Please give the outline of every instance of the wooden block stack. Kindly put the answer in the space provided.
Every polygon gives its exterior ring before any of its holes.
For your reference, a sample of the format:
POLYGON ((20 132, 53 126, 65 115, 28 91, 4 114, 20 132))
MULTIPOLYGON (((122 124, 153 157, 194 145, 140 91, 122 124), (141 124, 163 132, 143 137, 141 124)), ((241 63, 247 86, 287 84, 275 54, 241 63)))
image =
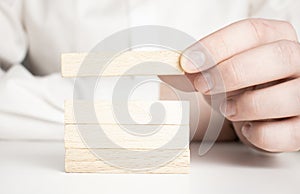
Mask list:
MULTIPOLYGON (((188 173, 190 160, 189 143, 189 103, 182 101, 128 101, 128 109, 132 120, 120 119, 116 119, 114 112, 116 108, 125 105, 106 101, 101 101, 67 100, 65 103, 65 172, 72 172, 122 173, 188 173), (150 107, 155 103, 157 103, 164 108, 163 122, 159 122, 151 119, 150 107), (94 106, 95 112, 91 112, 89 107, 94 106)), ((179 54, 171 51, 147 52, 130 51, 122 55, 110 63, 109 67, 104 75, 112 76, 115 75, 123 75, 124 71, 124 66, 129 66, 149 60, 162 61, 172 65, 176 68, 172 74, 183 74, 178 64, 179 54), (119 72, 118 66, 123 66, 119 72)), ((62 57, 62 73, 65 77, 88 76, 96 76, 93 70, 99 62, 100 54, 95 54, 94 59, 84 63, 91 64, 91 70, 78 75, 78 70, 85 54, 64 54, 62 57)), ((135 74, 148 75, 158 74, 162 76, 171 72, 162 72, 157 69, 154 70, 150 67, 146 67, 135 74)))

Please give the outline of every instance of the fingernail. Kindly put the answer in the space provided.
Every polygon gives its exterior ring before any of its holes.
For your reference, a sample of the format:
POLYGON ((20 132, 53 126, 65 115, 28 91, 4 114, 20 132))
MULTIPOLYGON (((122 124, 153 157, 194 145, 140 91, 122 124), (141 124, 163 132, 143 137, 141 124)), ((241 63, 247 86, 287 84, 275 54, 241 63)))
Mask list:
POLYGON ((203 66, 205 63, 205 59, 206 59, 205 55, 202 51, 196 50, 186 50, 182 55, 180 61, 182 67, 186 72, 191 73, 199 72, 202 65, 203 66))
POLYGON ((250 132, 252 125, 250 122, 246 122, 248 123, 244 124, 241 130, 243 135, 248 139, 250 136, 250 132))
POLYGON ((203 75, 201 75, 196 78, 195 77, 195 82, 194 84, 197 90, 203 93, 206 93, 213 89, 214 85, 214 82, 212 77, 209 72, 205 72, 201 73, 203 75))
POLYGON ((221 104, 220 109, 221 112, 224 116, 229 117, 236 115, 237 111, 236 108, 236 104, 234 100, 233 99, 229 99, 225 101, 221 104))

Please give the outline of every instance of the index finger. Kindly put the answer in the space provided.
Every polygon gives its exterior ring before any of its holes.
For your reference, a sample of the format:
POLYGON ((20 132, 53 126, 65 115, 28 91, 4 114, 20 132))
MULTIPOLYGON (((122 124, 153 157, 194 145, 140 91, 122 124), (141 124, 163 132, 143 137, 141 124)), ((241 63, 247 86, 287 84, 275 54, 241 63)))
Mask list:
POLYGON ((227 59, 243 51, 262 45, 280 40, 290 40, 294 41, 298 39, 296 33, 292 25, 284 21, 260 19, 247 19, 232 24, 203 38, 185 50, 181 57, 181 65, 184 70, 189 73, 195 73, 206 70, 227 59))

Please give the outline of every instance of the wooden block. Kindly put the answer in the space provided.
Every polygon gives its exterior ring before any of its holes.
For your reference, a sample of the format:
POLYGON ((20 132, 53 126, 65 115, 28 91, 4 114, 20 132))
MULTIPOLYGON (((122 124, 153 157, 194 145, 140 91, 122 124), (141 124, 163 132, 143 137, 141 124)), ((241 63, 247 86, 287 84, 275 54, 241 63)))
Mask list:
MULTIPOLYGON (((68 172, 109 173, 172 173, 174 174, 189 173, 190 155, 189 149, 181 150, 157 150, 152 153, 149 157, 122 157, 127 155, 128 150, 124 149, 91 149, 93 150, 85 149, 66 149, 65 162, 65 171, 68 172), (105 161, 96 156, 108 156, 105 161)), ((146 150, 138 150, 141 151, 148 151, 146 150)))
POLYGON ((113 108, 115 108, 115 112, 120 113, 123 109, 125 105, 116 103, 115 102, 114 107, 111 102, 105 101, 94 101, 96 102, 79 100, 80 101, 65 101, 65 123, 68 124, 117 124, 115 123, 123 124, 151 124, 155 125, 159 124, 174 125, 189 125, 189 102, 185 101, 128 101, 128 110, 132 119, 132 121, 125 116, 129 115, 127 113, 123 118, 122 114, 116 121, 116 115, 113 108), (155 111, 152 116, 150 112, 152 104, 155 104, 162 107, 165 112, 161 111, 155 111), (95 112, 91 112, 90 107, 95 106, 95 112), (76 116, 75 118, 74 111, 74 106, 76 109, 76 116), (153 117, 157 117, 150 123, 149 122, 153 117))
POLYGON ((164 147, 164 149, 184 149, 188 148, 189 144, 189 125, 164 125, 160 126, 154 125, 128 125, 122 126, 118 125, 106 124, 101 126, 101 130, 99 125, 65 125, 65 148, 103 148, 101 149, 117 148, 110 141, 116 144, 122 148, 127 149, 155 149, 159 148, 164 147), (108 139, 109 141, 105 141, 108 139))
POLYGON ((70 53, 62 54, 61 59, 61 71, 63 77, 76 77, 99 76, 101 70, 101 76, 117 76, 140 75, 183 75, 184 73, 179 63, 180 55, 180 51, 172 51, 165 50, 161 51, 128 51, 121 54, 117 56, 113 56, 113 59, 111 53, 70 53), (162 63, 166 64, 168 65, 162 65, 162 63), (109 59, 109 63, 105 63, 108 61, 109 59))
MULTIPOLYGON (((188 173, 190 160, 189 143, 189 103, 182 101, 160 101, 154 102, 148 101, 134 101, 128 102, 128 106, 120 103, 113 103, 106 101, 65 101, 65 146, 66 150, 65 161, 65 172, 72 172, 124 173, 188 173), (117 145, 111 144, 111 141, 117 145)), ((168 51, 129 51, 113 57, 108 53, 70 53, 62 55, 61 66, 62 76, 67 77, 108 76, 151 75, 183 75, 184 73, 179 64, 180 52, 168 51)))

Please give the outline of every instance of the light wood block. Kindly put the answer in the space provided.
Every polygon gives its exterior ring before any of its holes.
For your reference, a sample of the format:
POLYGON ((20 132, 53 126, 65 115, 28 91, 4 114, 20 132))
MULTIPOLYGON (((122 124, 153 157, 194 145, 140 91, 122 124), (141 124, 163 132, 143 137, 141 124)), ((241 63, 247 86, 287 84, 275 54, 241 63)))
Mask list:
MULTIPOLYGON (((106 173, 169 173, 176 174, 189 173, 190 155, 189 149, 181 150, 157 150, 148 157, 122 157, 127 155, 128 150, 124 149, 91 149, 93 150, 85 149, 66 149, 65 164, 65 171, 68 172, 106 173), (105 161, 96 156, 108 156, 105 161), (164 161, 161 163, 159 162, 164 161)), ((148 151, 146 150, 138 150, 141 151, 148 151)))
POLYGON ((172 51, 164 50, 162 51, 128 51, 112 57, 112 53, 68 53, 62 54, 61 59, 61 71, 63 77, 79 77, 96 76, 100 76, 99 73, 101 70, 101 76, 117 76, 140 75, 183 75, 184 73, 179 63, 180 57, 180 51, 172 51), (106 63, 107 60, 111 59, 109 63, 106 63), (162 63, 167 64, 167 66, 160 64, 162 63), (139 66, 137 69, 137 64, 139 66))
MULTIPOLYGON (((120 103, 112 103, 108 101, 84 101, 65 101, 65 172, 72 172, 124 173, 188 173, 190 161, 189 142, 189 103, 181 101, 134 101, 128 102, 128 106, 120 103), (124 114, 120 114, 124 110, 124 114)), ((71 53, 63 54, 61 60, 61 69, 63 77, 113 76, 148 75, 183 75, 184 73, 179 64, 180 56, 180 52, 168 51, 128 51, 112 57, 111 53, 71 53)))
POLYGON ((184 101, 156 101, 164 109, 151 114, 151 106, 156 102, 150 101, 132 101, 128 102, 128 109, 131 116, 134 121, 129 121, 124 118, 116 120, 113 107, 116 107, 117 113, 122 104, 116 104, 106 101, 97 101, 93 102, 80 100, 82 101, 65 101, 65 146, 66 150, 65 161, 65 168, 66 172, 87 172, 110 173, 188 173, 190 160, 189 151, 189 103, 184 101), (151 120, 151 116, 165 117, 162 121, 151 120), (95 111, 94 116, 91 112, 90 107, 95 107, 95 111), (139 156, 141 152, 152 153, 147 155, 139 156), (75 120, 74 111, 75 106, 77 114, 75 120), (105 156, 105 159, 96 156, 105 156), (163 112, 162 116, 157 112, 163 112), (150 120, 152 121, 149 125, 150 120))
POLYGON ((164 125, 160 126, 154 125, 126 125, 124 126, 108 124, 109 125, 101 125, 101 130, 99 125, 65 125, 65 148, 100 148, 104 149, 115 148, 118 146, 125 149, 155 149, 159 148, 164 147, 164 149, 184 149, 188 148, 189 144, 189 125, 164 125), (108 139, 109 141, 105 141, 108 139), (168 144, 168 142, 172 142, 168 144), (110 143, 113 142, 114 144, 110 143))
POLYGON ((68 124, 117 124, 115 123, 124 124, 150 124, 157 125, 155 124, 178 125, 189 125, 189 102, 185 101, 132 101, 128 102, 128 110, 133 120, 129 120, 125 117, 120 117, 116 121, 116 115, 114 112, 113 107, 116 107, 116 112, 120 112, 122 110, 121 108, 122 104, 115 103, 113 106, 111 102, 105 101, 94 101, 96 102, 79 100, 80 101, 65 101, 65 123, 68 124), (163 112, 155 113, 157 115, 151 115, 150 111, 151 107, 155 103, 157 103, 164 108, 165 114, 163 112), (157 116, 159 119, 149 123, 152 117, 153 116, 157 116), (91 112, 89 107, 92 107, 93 105, 95 109, 95 113, 91 112), (74 114, 74 106, 76 109, 76 117, 74 114), (162 123, 160 118, 164 118, 162 123))

